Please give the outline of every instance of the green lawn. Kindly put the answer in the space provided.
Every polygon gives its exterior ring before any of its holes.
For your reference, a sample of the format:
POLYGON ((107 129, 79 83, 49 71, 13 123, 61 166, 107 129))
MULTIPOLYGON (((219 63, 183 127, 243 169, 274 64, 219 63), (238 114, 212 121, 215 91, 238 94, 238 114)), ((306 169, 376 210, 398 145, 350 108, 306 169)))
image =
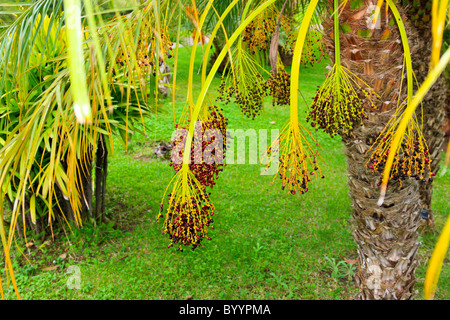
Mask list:
MULTIPOLYGON (((107 215, 116 225, 94 227, 88 224, 66 237, 61 229, 53 241, 39 247, 40 243, 37 239, 34 246, 26 250, 22 240, 18 240, 19 247, 28 258, 29 263, 16 251, 14 261, 19 288, 23 299, 334 299, 351 299, 357 292, 352 279, 353 265, 340 263, 345 258, 356 259, 356 245, 352 239, 351 204, 348 194, 345 157, 340 139, 313 132, 324 150, 321 154, 325 163, 322 168, 326 178, 315 180, 306 195, 290 195, 282 191, 278 181, 271 185, 273 176, 260 176, 260 165, 228 165, 221 174, 212 192, 212 199, 216 207, 215 230, 209 231, 213 241, 203 241, 204 247, 182 252, 167 248, 168 238, 162 234, 162 222, 156 223, 156 217, 163 194, 174 173, 167 160, 158 160, 152 157, 151 147, 155 141, 170 139, 173 128, 171 98, 161 101, 158 110, 167 110, 148 120, 149 138, 137 135, 132 139, 127 152, 117 139, 114 155, 110 158, 107 188, 107 215), (65 272, 70 265, 79 267, 81 274, 81 290, 69 289, 66 284, 70 275, 65 272), (53 270, 42 270, 53 266, 59 266, 53 270)), ((448 198, 450 179, 448 174, 443 178, 438 178, 435 183, 433 207, 438 233, 425 235, 419 253, 420 265, 417 272, 419 299, 423 298, 423 284, 427 262, 450 209, 448 198)), ((273 107, 268 99, 263 114, 252 121, 243 116, 233 104, 223 106, 225 116, 229 119, 229 129, 262 129, 281 128, 289 119, 289 107, 273 107)), ((305 69, 301 77, 300 89, 306 100, 310 101, 318 85, 323 81, 326 61, 312 68, 305 69)), ((181 51, 177 90, 177 116, 184 105, 187 87, 188 51, 185 47, 181 51)), ((446 259, 435 299, 450 299, 450 269, 446 259)), ((211 96, 215 97, 220 78, 216 77, 211 88, 211 96)), ((15 298, 12 290, 6 288, 6 298, 15 298)), ((196 73, 195 90, 199 90, 200 77, 196 73)), ((306 105, 302 103, 301 119, 305 117, 306 105)), ((4 270, 1 275, 4 282, 4 270)))

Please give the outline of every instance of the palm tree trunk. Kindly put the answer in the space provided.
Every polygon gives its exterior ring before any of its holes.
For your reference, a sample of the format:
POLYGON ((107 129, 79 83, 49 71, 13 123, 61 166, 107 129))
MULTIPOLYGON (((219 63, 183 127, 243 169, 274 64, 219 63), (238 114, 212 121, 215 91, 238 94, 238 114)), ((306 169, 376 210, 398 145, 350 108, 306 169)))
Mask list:
POLYGON ((348 174, 350 194, 353 207, 354 230, 353 235, 358 247, 358 269, 356 281, 361 291, 356 298, 365 300, 394 299, 412 299, 416 293, 414 289, 415 279, 414 272, 417 266, 416 252, 420 245, 418 241, 418 228, 423 224, 420 212, 420 202, 419 183, 415 180, 408 180, 404 182, 402 188, 395 189, 390 186, 383 206, 379 207, 377 203, 379 192, 379 177, 368 174, 365 164, 368 159, 366 152, 370 146, 364 142, 366 138, 374 135, 379 128, 380 123, 386 123, 392 114, 388 112, 367 121, 354 132, 356 139, 345 139, 346 154, 348 163, 348 174))
POLYGON ((107 163, 108 151, 106 146, 105 137, 102 135, 100 135, 98 141, 96 156, 96 166, 95 173, 96 171, 95 184, 95 196, 96 204, 95 215, 95 219, 100 222, 105 221, 105 203, 106 189, 107 167, 107 163))
MULTIPOLYGON (((77 159, 78 166, 77 183, 80 187, 78 191, 79 193, 81 203, 80 212, 80 217, 83 222, 89 217, 92 217, 92 177, 93 157, 92 146, 88 146, 86 151, 82 159, 77 159)), ((75 214, 69 199, 65 198, 59 188, 55 188, 59 205, 57 209, 62 217, 63 216, 70 221, 74 222, 76 221, 75 214)), ((63 161, 63 166, 66 171, 67 169, 67 165, 66 161, 63 161)))
MULTIPOLYGON (((365 300, 394 299, 413 299, 416 293, 414 286, 416 279, 414 275, 417 265, 416 253, 420 245, 417 229, 425 222, 421 217, 420 192, 419 182, 414 179, 405 180, 401 187, 397 184, 389 184, 384 204, 380 208, 377 204, 380 188, 380 176, 371 174, 366 168, 366 163, 369 157, 368 150, 394 113, 398 98, 404 98, 405 90, 399 91, 401 81, 403 60, 403 50, 399 32, 395 24, 391 27, 385 24, 385 16, 381 20, 381 26, 370 33, 368 28, 373 8, 373 1, 365 1, 359 8, 352 10, 349 1, 340 16, 341 61, 343 65, 377 92, 380 97, 372 99, 379 109, 373 109, 367 104, 364 111, 369 118, 353 130, 352 136, 343 136, 348 164, 349 193, 352 201, 354 226, 353 236, 358 246, 358 269, 356 279, 360 292, 356 298, 365 300)), ((324 22, 325 38, 329 52, 334 52, 333 23, 332 19, 324 22)), ((416 35, 407 29, 410 39, 416 35)))
MULTIPOLYGON (((423 133, 430 151, 431 166, 432 172, 436 174, 439 169, 440 157, 444 140, 444 134, 443 129, 445 116, 446 100, 448 96, 448 90, 445 76, 442 74, 422 101, 422 108, 417 109, 419 118, 423 117, 423 133)), ((418 84, 422 84, 428 72, 431 54, 431 47, 430 42, 432 38, 430 17, 432 0, 416 1, 406 9, 406 14, 409 19, 412 29, 416 32, 418 36, 412 38, 412 44, 415 48, 413 57, 413 68, 416 72, 418 84)), ((427 225, 429 229, 434 229, 434 218, 431 210, 432 188, 433 184, 420 184, 420 195, 422 215, 427 218, 427 225)))

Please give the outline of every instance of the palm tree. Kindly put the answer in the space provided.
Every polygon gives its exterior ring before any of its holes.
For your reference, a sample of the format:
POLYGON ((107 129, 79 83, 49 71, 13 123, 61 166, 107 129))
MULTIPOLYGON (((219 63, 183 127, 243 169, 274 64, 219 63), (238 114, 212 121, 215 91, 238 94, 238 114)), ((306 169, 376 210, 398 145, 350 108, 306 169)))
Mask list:
MULTIPOLYGON (((442 74, 422 101, 418 116, 424 118, 423 129, 423 133, 430 151, 431 167, 432 172, 436 174, 440 167, 439 165, 441 152, 444 140, 443 126, 446 115, 446 110, 448 95, 448 89, 446 79, 442 74)), ((413 68, 416 72, 418 85, 422 84, 429 70, 429 60, 432 48, 427 40, 432 39, 431 24, 431 14, 432 0, 422 0, 420 1, 415 1, 411 4, 407 1, 403 1, 406 9, 405 14, 411 25, 412 32, 416 33, 417 36, 411 37, 411 44, 415 49, 412 56, 413 68)), ((426 216, 428 214, 427 225, 434 229, 434 219, 431 210, 432 189, 433 184, 419 184, 422 215, 426 216)))
MULTIPOLYGON (((13 225, 20 212, 34 223, 38 212, 51 223, 55 206, 52 197, 62 202, 67 196, 74 220, 81 224, 80 207, 92 207, 92 200, 82 192, 90 180, 94 157, 97 163, 96 208, 97 216, 103 213, 107 165, 107 155, 112 147, 112 134, 118 134, 126 144, 130 135, 139 129, 136 123, 151 110, 148 76, 154 72, 158 78, 157 66, 166 54, 172 56, 169 26, 177 11, 170 1, 149 1, 128 14, 125 19, 117 11, 114 19, 103 24, 101 13, 95 20, 88 1, 86 8, 88 18, 82 22, 87 36, 82 53, 86 76, 92 125, 80 126, 71 106, 77 98, 76 77, 71 77, 73 70, 63 57, 68 54, 66 43, 57 43, 67 31, 63 22, 62 0, 39 0, 0 35, 0 70, 3 74, 0 84, 0 95, 3 111, 13 116, 2 118, 3 147, 0 151, 0 184, 4 187, 0 199, 13 201, 13 225), (19 47, 20 39, 45 39, 50 34, 53 46, 38 48, 38 52, 48 58, 26 60, 36 49, 34 40, 19 47), (44 37, 26 37, 41 32, 44 37), (102 27, 104 32, 92 32, 102 27)), ((401 165, 397 162, 387 194, 381 206, 376 202, 380 184, 379 176, 370 173, 368 168, 378 167, 387 154, 380 136, 388 139, 406 105, 403 101, 411 98, 412 75, 406 35, 411 43, 419 42, 411 26, 404 28, 400 18, 406 14, 396 12, 391 1, 387 1, 395 17, 385 11, 380 30, 367 28, 372 14, 371 1, 359 1, 330 1, 330 13, 324 23, 324 38, 335 66, 314 100, 311 117, 317 127, 342 136, 346 149, 350 195, 353 202, 354 236, 358 245, 359 263, 357 278, 361 299, 412 299, 415 295, 415 270, 417 266, 418 230, 425 220, 420 199, 420 180, 430 178, 435 166, 423 175, 427 160, 419 125, 407 132, 418 140, 413 143, 419 153, 421 164, 414 160, 416 179, 409 179, 399 172, 401 165), (408 80, 407 86, 403 85, 404 63, 408 80)), ((183 150, 183 165, 176 166, 164 226, 171 239, 169 246, 193 245, 194 250, 206 236, 215 209, 204 189, 206 185, 213 185, 221 166, 191 166, 186 163, 193 155, 194 145, 188 140, 183 150)), ((218 109, 207 105, 207 90, 221 64, 233 48, 247 50, 241 41, 246 29, 255 18, 273 5, 275 0, 258 2, 244 1, 240 11, 236 11, 238 0, 221 3, 223 10, 212 10, 213 1, 205 1, 196 23, 199 31, 205 26, 209 11, 217 19, 211 35, 213 39, 223 22, 230 16, 229 30, 224 34, 225 46, 219 52, 207 78, 205 64, 211 46, 207 46, 203 63, 201 91, 195 102, 192 95, 192 80, 189 86, 188 102, 179 126, 186 126, 193 137, 196 120, 204 120, 206 127, 225 131, 226 120, 218 109), (233 28, 233 21, 240 21, 240 25, 233 28)), ((280 138, 280 157, 280 174, 285 187, 293 194, 307 192, 310 173, 320 175, 319 157, 298 119, 298 76, 303 48, 318 0, 311 0, 304 14, 294 51, 290 96, 291 117, 280 138)), ((0 230, 7 263, 11 269, 8 253, 15 227, 7 234, 2 226, 0 230)), ((420 46, 412 46, 411 55, 415 55, 420 46)), ((402 161, 412 161, 404 151, 402 161)), ((194 68, 192 59, 189 72, 191 77, 194 68)), ((3 227, 3 213, 0 209, 0 223, 3 227)), ((192 57, 197 47, 194 40, 192 57)), ((164 216, 162 203, 160 217, 164 216)), ((420 114, 414 121, 418 125, 420 114)), ((201 33, 196 32, 195 41, 201 33)))
MULTIPOLYGON (((128 20, 129 24, 119 23, 121 15, 107 25, 101 25, 105 33, 98 41, 100 50, 96 51, 93 35, 88 26, 92 21, 83 20, 84 44, 80 63, 75 67, 86 72, 85 84, 90 95, 92 126, 78 123, 72 92, 79 93, 65 57, 68 53, 69 32, 64 20, 63 0, 40 0, 31 4, 0 35, 0 106, 2 114, 1 122, 0 177, 2 188, 1 201, 11 203, 10 229, 5 228, 3 206, 0 210, 0 233, 7 265, 12 276, 9 252, 16 227, 26 237, 25 228, 31 226, 38 234, 42 231, 52 234, 55 221, 70 220, 79 228, 88 217, 100 221, 104 218, 104 201, 108 150, 113 150, 112 137, 116 134, 126 145, 131 135, 145 127, 144 118, 152 109, 149 70, 137 61, 141 52, 134 51, 134 38, 129 36, 131 31, 143 34, 136 29, 137 21, 135 15, 128 20), (92 169, 96 153, 101 170, 97 172, 96 209, 95 216, 92 204, 92 169), (98 63, 101 57, 105 63, 98 63)), ((143 23, 154 22, 153 11, 147 6, 139 17, 143 23)), ((166 50, 166 43, 161 40, 160 50, 166 50)))
MULTIPOLYGON (((416 294, 414 287, 416 280, 414 273, 418 264, 416 254, 420 244, 418 240, 418 228, 423 225, 426 218, 422 213, 421 190, 432 188, 421 174, 414 179, 410 179, 399 172, 389 183, 387 195, 381 207, 377 202, 380 185, 379 175, 371 173, 367 170, 377 166, 377 162, 370 162, 374 159, 371 152, 375 148, 380 134, 402 110, 403 102, 408 94, 402 84, 404 59, 408 59, 405 49, 405 42, 397 19, 382 9, 383 18, 379 20, 379 28, 372 30, 369 27, 373 18, 373 3, 369 1, 361 1, 358 7, 349 2, 338 8, 342 65, 349 69, 361 82, 376 91, 371 96, 373 104, 366 103, 364 107, 364 118, 361 124, 356 126, 350 133, 342 135, 346 150, 348 165, 349 190, 353 205, 354 230, 353 234, 358 247, 359 263, 357 275, 357 283, 360 288, 359 299, 412 299, 416 294)), ((334 28, 333 19, 328 19, 324 24, 327 44, 331 52, 335 49, 334 28)), ((409 43, 425 43, 425 39, 418 40, 419 34, 407 26, 406 31, 409 43)), ((411 57, 422 54, 419 46, 411 46, 411 57)), ((439 86, 434 97, 441 97, 439 86)), ((382 157, 387 155, 384 150, 378 154, 382 157)), ((400 11, 401 18, 405 18, 405 11, 400 11)), ((336 13, 336 5, 332 11, 336 13)))
MULTIPOLYGON (((333 87, 333 94, 326 97, 322 96, 331 92, 327 89, 319 92, 314 104, 326 109, 316 108, 311 117, 320 121, 320 127, 334 134, 341 134, 344 140, 349 167, 348 171, 350 194, 353 201, 355 226, 354 236, 358 246, 359 260, 358 281, 361 299, 411 299, 415 296, 414 285, 416 281, 414 274, 417 264, 416 253, 419 246, 417 230, 425 221, 420 214, 419 181, 415 179, 406 179, 402 174, 392 180, 402 180, 400 184, 389 186, 389 192, 382 205, 378 205, 377 197, 380 184, 379 176, 370 174, 367 165, 372 156, 368 151, 377 141, 379 134, 400 116, 405 105, 402 100, 412 98, 412 67, 407 62, 408 85, 402 87, 402 74, 404 59, 410 61, 405 30, 398 12, 378 30, 370 31, 367 26, 372 14, 369 1, 355 3, 343 2, 339 9, 337 0, 331 12, 340 12, 339 21, 336 15, 324 22, 325 38, 332 53, 336 49, 336 76, 326 83, 324 87, 333 87), (338 46, 337 36, 342 44, 342 51, 338 46)), ((306 33, 313 11, 308 8, 305 23, 301 28, 294 53, 293 78, 291 85, 291 120, 280 138, 280 173, 284 186, 294 195, 297 191, 308 192, 309 172, 320 173, 315 150, 306 142, 303 128, 299 126, 297 108, 298 68, 306 33)), ((184 208, 178 204, 177 199, 185 199, 183 192, 190 184, 195 185, 195 177, 186 166, 177 173, 166 216, 166 226, 180 226, 180 230, 167 228, 172 240, 171 244, 193 244, 184 226, 171 222, 174 217, 185 215, 184 208), (189 178, 182 178, 183 174, 189 178)), ((424 179, 423 172, 425 166, 414 163, 419 171, 416 178, 424 179)), ((413 135, 418 135, 421 153, 425 152, 420 134, 414 126, 413 135)), ((206 230, 202 228, 199 240, 206 236, 206 230)), ((195 114, 200 111, 201 105, 196 105, 195 114)), ((206 208, 213 205, 206 198, 206 208)), ((209 214, 199 212, 199 218, 209 214)), ((195 116, 190 121, 190 128, 195 120, 195 116)), ((311 1, 312 6, 317 5, 317 1, 311 1)), ((405 161, 410 159, 405 152, 405 161)))

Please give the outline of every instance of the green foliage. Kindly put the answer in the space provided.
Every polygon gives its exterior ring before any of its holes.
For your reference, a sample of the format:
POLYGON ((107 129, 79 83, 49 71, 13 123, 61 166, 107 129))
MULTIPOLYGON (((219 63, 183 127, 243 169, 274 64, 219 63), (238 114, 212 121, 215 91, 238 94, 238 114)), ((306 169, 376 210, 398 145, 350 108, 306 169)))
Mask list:
MULTIPOLYGON (((339 142, 331 140, 317 132, 317 141, 330 152, 324 172, 328 179, 325 187, 314 185, 300 203, 296 197, 287 197, 267 186, 271 177, 259 176, 259 167, 248 165, 238 167, 230 166, 219 182, 220 194, 213 194, 218 212, 227 213, 217 217, 217 238, 199 251, 183 255, 167 250, 160 240, 160 226, 154 220, 158 204, 173 173, 166 163, 151 159, 149 164, 143 164, 126 153, 130 136, 134 135, 142 146, 147 139, 146 129, 155 124, 154 135, 169 139, 172 128, 172 117, 163 114, 156 122, 149 121, 152 105, 170 105, 167 101, 152 100, 152 80, 139 57, 139 35, 153 28, 160 36, 165 27, 156 4, 139 11, 103 23, 101 13, 91 26, 98 22, 101 29, 94 47, 89 30, 86 26, 85 68, 93 110, 96 115, 92 131, 77 126, 71 105, 73 88, 64 58, 67 53, 64 38, 63 14, 60 0, 45 1, 39 0, 0 35, 0 109, 5 116, 0 121, 2 131, 0 156, 2 199, 8 198, 14 202, 12 221, 18 217, 18 209, 31 214, 31 221, 47 216, 50 223, 55 219, 56 204, 52 200, 58 189, 78 211, 82 200, 76 183, 78 174, 82 169, 78 162, 88 163, 86 154, 96 149, 98 135, 108 135, 111 150, 120 139, 125 144, 116 148, 116 157, 111 162, 109 212, 114 214, 114 222, 97 226, 86 223, 83 229, 77 229, 80 221, 71 225, 73 233, 59 230, 59 244, 49 247, 46 242, 19 243, 13 254, 13 267, 18 270, 16 280, 25 298, 81 298, 104 299, 131 298, 214 298, 312 299, 328 297, 347 298, 355 293, 352 286, 338 288, 326 277, 316 271, 321 257, 325 256, 326 262, 322 267, 334 280, 343 279, 351 280, 355 266, 329 257, 335 250, 344 255, 354 250, 346 217, 351 209, 346 196, 345 177, 336 173, 344 171, 345 163, 339 142), (68 266, 80 266, 84 280, 80 290, 69 289, 66 284, 68 266), (30 208, 20 206, 29 199, 30 208)), ((268 108, 252 123, 254 129, 267 128, 269 122, 278 128, 290 117, 284 108, 268 108)), ((323 64, 302 74, 302 93, 309 99, 313 97, 316 85, 323 80, 323 64)), ((237 106, 232 103, 224 108, 232 126, 242 128, 247 123, 231 109, 237 106)), ((170 43, 161 37, 152 43, 158 65, 160 50, 170 43)), ((2 228, 3 248, 10 247, 13 238, 11 233, 7 242, 2 228)), ((200 109, 207 93, 203 89, 196 110, 200 109)), ((14 298, 12 287, 6 286, 6 298, 14 298)), ((200 80, 188 82, 198 92, 200 80)), ((174 104, 174 119, 177 107, 186 100, 178 99, 174 104)), ((211 86, 217 90, 218 79, 214 78, 211 86)), ((168 0, 164 12, 168 15, 170 7, 168 0)), ((352 1, 351 6, 361 5, 361 1, 352 1)), ((187 87, 186 81, 181 81, 180 88, 187 87)), ((448 288, 444 288, 444 297, 448 296, 448 288)), ((438 207, 447 210, 448 203, 438 207)), ((295 109, 297 113, 297 99, 295 94, 295 109)), ((0 222, 3 227, 3 213, 0 222)), ((234 20, 227 24, 232 27, 234 20)))
POLYGON ((356 10, 360 8, 364 5, 364 1, 362 0, 350 0, 350 7, 352 10, 356 10))
MULTIPOLYGON (((17 210, 23 206, 22 212, 27 215, 31 213, 31 219, 34 223, 46 217, 50 223, 54 220, 62 205, 63 198, 69 201, 75 213, 76 224, 81 225, 80 209, 84 200, 80 179, 82 175, 89 176, 99 135, 109 136, 110 143, 114 134, 120 137, 125 145, 133 133, 146 132, 134 126, 151 112, 153 99, 148 97, 153 87, 149 76, 145 85, 136 85, 127 74, 137 71, 131 67, 116 73, 110 71, 107 79, 102 78, 103 73, 95 65, 95 59, 99 57, 90 50, 85 50, 84 57, 86 71, 95 125, 89 128, 78 125, 74 116, 71 91, 74 82, 70 81, 66 60, 67 52, 67 34, 61 0, 51 1, 37 1, 14 22, 0 37, 0 64, 3 76, 0 82, 0 107, 3 115, 0 120, 2 148, 0 152, 2 160, 2 175, 3 197, 7 194, 9 199, 14 205, 11 221, 15 221, 18 214, 17 210)), ((99 40, 103 52, 112 47, 116 53, 119 46, 126 47, 126 39, 119 39, 111 46, 110 37, 116 34, 121 25, 113 21, 105 30, 99 40)), ((82 22, 86 49, 93 44, 86 23, 82 22)), ((102 58, 109 65, 114 65, 116 57, 107 55, 102 58)), ((113 145, 108 144, 108 149, 113 149, 113 145)))
MULTIPOLYGON (((346 275, 348 265, 335 258, 335 265, 339 264, 338 278, 332 277, 332 269, 320 270, 324 267, 325 257, 354 256, 355 247, 352 239, 350 217, 351 208, 345 174, 346 163, 339 137, 332 138, 321 132, 315 134, 321 145, 329 151, 323 155, 327 165, 324 169, 327 180, 311 187, 311 191, 300 197, 285 194, 270 183, 272 177, 259 175, 259 165, 228 165, 218 180, 212 196, 217 210, 213 240, 198 250, 181 253, 166 249, 167 242, 162 240, 161 225, 155 222, 161 197, 174 172, 166 160, 136 157, 136 153, 150 154, 152 149, 144 150, 154 140, 168 140, 172 133, 173 123, 172 114, 160 114, 156 125, 151 119, 147 121, 151 131, 151 139, 137 133, 127 151, 119 144, 109 164, 107 207, 115 222, 114 226, 101 225, 96 229, 88 224, 82 229, 73 229, 73 233, 66 238, 63 232, 56 236, 55 242, 45 248, 45 254, 38 250, 34 257, 25 252, 36 270, 23 272, 25 261, 18 252, 14 252, 18 281, 25 299, 340 299, 352 299, 357 290, 346 275), (52 271, 41 270, 57 262, 60 254, 67 250, 65 269, 69 265, 79 266, 81 271, 81 290, 68 289, 66 285, 69 275, 60 267, 52 271)), ((251 122, 236 110, 237 106, 232 104, 223 107, 231 128, 280 128, 289 118, 289 111, 281 107, 272 107, 269 97, 262 115, 251 122)), ((442 225, 449 207, 446 195, 450 181, 449 176, 436 180, 433 205, 438 231, 442 225)), ((325 62, 305 71, 300 89, 307 100, 313 97, 317 84, 324 80, 325 62)), ((419 253, 418 290, 422 289, 427 260, 433 249, 436 235, 428 234, 423 237, 423 245, 419 253)), ((449 282, 449 267, 444 265, 436 299, 448 299, 450 293, 449 282)), ((186 88, 188 63, 179 63, 179 91, 186 88)), ((189 48, 181 48, 179 61, 188 61, 189 48)), ((211 93, 215 97, 221 79, 217 76, 213 81, 211 93)), ((301 104, 300 113, 306 116, 307 106, 301 104)), ((13 291, 9 290, 5 298, 14 299, 13 291)), ((196 75, 194 79, 198 85, 200 76, 196 75)), ((194 94, 201 89, 196 85, 194 94)), ((200 63, 201 51, 196 60, 200 63)), ((160 103, 171 103, 165 100, 160 103)))

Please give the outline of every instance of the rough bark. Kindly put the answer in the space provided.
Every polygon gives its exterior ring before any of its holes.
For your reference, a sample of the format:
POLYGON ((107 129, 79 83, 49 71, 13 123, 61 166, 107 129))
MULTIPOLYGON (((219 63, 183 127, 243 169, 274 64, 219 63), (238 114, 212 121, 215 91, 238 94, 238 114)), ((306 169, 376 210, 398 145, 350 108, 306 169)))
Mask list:
POLYGON ((277 77, 277 65, 279 46, 279 42, 280 26, 281 20, 285 7, 288 2, 287 0, 283 3, 283 5, 278 16, 275 30, 272 36, 269 53, 269 57, 271 69, 271 73, 273 77, 277 77))
POLYGON ((99 137, 96 154, 96 162, 95 195, 95 219, 100 222, 102 222, 106 219, 105 212, 105 203, 106 189, 107 167, 107 161, 108 151, 104 140, 104 136, 100 135, 99 137))
MULTIPOLYGON (((443 74, 436 82, 424 98, 422 102, 422 107, 418 109, 418 118, 423 117, 423 133, 430 151, 431 167, 433 173, 436 173, 440 168, 439 164, 444 138, 444 134, 443 129, 445 116, 446 100, 448 96, 448 90, 446 81, 443 74)), ((431 47, 430 42, 432 38, 431 27, 431 22, 428 20, 431 15, 431 7, 432 1, 428 0, 421 0, 412 5, 410 4, 405 8, 406 15, 409 19, 412 29, 417 33, 417 37, 411 38, 411 43, 414 47, 413 62, 413 69, 415 70, 418 84, 422 84, 428 73, 431 54, 431 47)), ((431 208, 432 190, 433 184, 420 184, 419 188, 420 192, 421 209, 423 216, 429 215, 426 224, 429 228, 434 229, 434 220, 431 208)))
POLYGON ((79 163, 81 169, 79 175, 80 184, 82 187, 81 194, 81 203, 82 207, 81 211, 83 220, 89 217, 92 217, 92 212, 93 208, 92 201, 92 176, 93 162, 93 158, 92 145, 86 153, 83 161, 79 163))
POLYGON ((358 268, 356 281, 361 291, 356 298, 365 300, 392 299, 411 299, 415 296, 414 285, 416 281, 414 274, 417 265, 416 252, 420 245, 418 241, 418 228, 424 224, 420 214, 420 202, 419 183, 415 180, 406 180, 401 188, 389 186, 385 201, 381 208, 377 204, 379 193, 379 177, 369 174, 364 166, 368 158, 366 152, 371 146, 364 142, 367 137, 376 134, 380 122, 387 122, 391 114, 388 112, 382 115, 373 116, 354 132, 357 139, 346 139, 345 141, 348 170, 349 187, 353 208, 352 216, 354 220, 354 228, 353 235, 358 247, 358 268))
MULTIPOLYGON (((348 164, 349 193, 352 201, 354 228, 353 234, 358 247, 358 268, 356 280, 361 292, 355 298, 364 300, 395 299, 413 299, 416 293, 414 286, 416 279, 414 275, 417 265, 416 253, 420 245, 418 241, 418 229, 425 222, 421 217, 420 187, 419 182, 414 179, 405 180, 401 187, 397 184, 389 183, 384 204, 380 208, 377 203, 380 190, 379 183, 380 175, 374 175, 366 170, 366 163, 370 154, 365 153, 392 116, 399 97, 403 100, 406 90, 399 91, 403 61, 403 50, 397 26, 390 27, 385 24, 384 6, 382 10, 381 28, 373 31, 371 35, 367 35, 373 1, 363 1, 365 5, 352 11, 348 2, 340 17, 340 24, 347 23, 351 28, 345 28, 346 32, 340 31, 341 47, 341 63, 377 92, 380 97, 373 97, 373 102, 380 108, 372 109, 368 103, 364 109, 369 118, 363 121, 363 125, 354 128, 352 136, 343 136, 348 164)), ((334 51, 333 30, 332 18, 324 23, 325 39, 331 57, 334 51)), ((408 29, 410 39, 416 35, 408 29)))

